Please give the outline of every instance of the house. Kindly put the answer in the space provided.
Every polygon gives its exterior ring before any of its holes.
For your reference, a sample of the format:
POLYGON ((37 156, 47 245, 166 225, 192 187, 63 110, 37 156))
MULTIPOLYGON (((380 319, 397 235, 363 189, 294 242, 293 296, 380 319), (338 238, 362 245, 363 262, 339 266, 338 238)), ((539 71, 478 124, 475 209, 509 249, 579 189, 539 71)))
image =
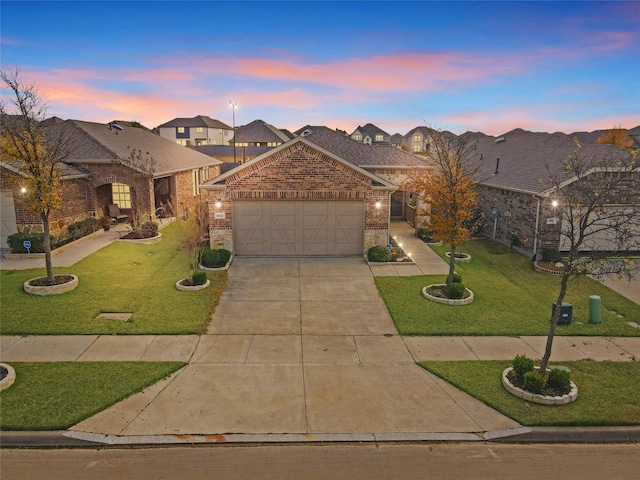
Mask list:
POLYGON ((222 122, 203 115, 199 115, 192 118, 176 118, 157 127, 157 131, 161 137, 168 139, 180 145, 185 146, 218 145, 226 145, 233 136, 233 128, 222 122))
POLYGON ((404 137, 401 143, 401 147, 412 153, 419 154, 425 154, 429 151, 429 147, 431 140, 432 129, 424 126, 418 126, 408 132, 404 137))
MULTIPOLYGON (((161 207, 166 215, 183 214, 201 200, 200 184, 219 175, 221 162, 192 150, 184 148, 147 130, 134 127, 70 120, 56 125, 67 130, 73 148, 64 163, 61 190, 63 200, 61 209, 51 214, 51 231, 54 236, 64 236, 67 225, 87 218, 107 216, 107 204, 117 203, 123 213, 129 215, 136 213, 143 218, 154 218, 161 207)), ((6 241, 6 234, 17 232, 42 232, 42 225, 39 217, 25 210, 20 179, 24 178, 17 162, 2 162, 0 170, 0 187, 2 191, 2 241, 6 241)))
POLYGON ((229 144, 239 147, 276 147, 290 140, 294 136, 289 131, 279 129, 259 119, 257 119, 246 125, 237 127, 234 137, 229 140, 229 144))
POLYGON ((358 126, 350 136, 355 141, 368 145, 390 144, 390 135, 386 132, 371 123, 367 123, 365 126, 358 126))
POLYGON ((238 255, 279 256, 326 256, 357 255, 374 245, 387 244, 389 239, 389 225, 394 193, 400 188, 389 180, 393 178, 399 183, 411 169, 424 168, 424 160, 390 146, 367 146, 328 128, 307 126, 299 130, 297 136, 248 162, 213 179, 201 187, 208 193, 211 247, 225 247, 238 255))
MULTIPOLYGON (((532 255, 547 247, 563 251, 566 247, 561 233, 562 223, 561 207, 554 205, 554 192, 550 180, 550 172, 554 175, 563 175, 563 161, 572 155, 577 147, 570 135, 559 133, 537 133, 516 129, 498 137, 490 136, 480 133, 466 133, 467 141, 474 146, 475 155, 474 160, 479 168, 478 174, 481 185, 481 208, 486 222, 483 233, 496 240, 509 244, 515 236, 523 243, 519 246, 524 252, 532 255)), ((611 145, 592 144, 582 145, 582 155, 586 158, 628 158, 630 152, 611 145)), ((629 191, 618 192, 617 205, 640 204, 637 188, 640 183, 640 170, 629 172, 629 191)), ((595 245, 586 245, 585 249, 607 249, 608 240, 602 237, 595 245)), ((568 177, 563 188, 570 188, 575 179, 568 177)))

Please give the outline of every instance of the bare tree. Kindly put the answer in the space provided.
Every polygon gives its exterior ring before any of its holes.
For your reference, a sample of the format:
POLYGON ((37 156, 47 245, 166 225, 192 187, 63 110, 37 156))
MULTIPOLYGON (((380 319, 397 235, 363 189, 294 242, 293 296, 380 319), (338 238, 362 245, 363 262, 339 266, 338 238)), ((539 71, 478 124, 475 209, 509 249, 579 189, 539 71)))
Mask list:
POLYGON ((544 373, 550 357, 555 330, 561 314, 561 306, 566 294, 570 278, 588 274, 596 276, 615 275, 631 279, 636 271, 634 261, 624 257, 640 248, 640 172, 637 160, 632 154, 620 150, 618 154, 603 156, 594 155, 588 156, 583 153, 582 148, 576 140, 577 147, 573 153, 563 164, 563 173, 559 174, 547 164, 547 169, 552 186, 552 196, 558 204, 562 218, 561 243, 566 254, 559 290, 550 324, 545 350, 540 369, 544 373), (610 261, 611 257, 620 257, 618 261, 610 261))
POLYGON ((478 182, 476 178, 477 168, 471 161, 475 153, 472 145, 468 144, 465 137, 454 135, 448 132, 433 130, 431 134, 431 141, 427 155, 430 168, 411 177, 407 183, 407 188, 419 194, 430 210, 431 228, 435 239, 450 245, 449 273, 446 281, 447 287, 452 283, 454 275, 456 249, 470 238, 479 226, 474 220, 479 200, 478 182))
POLYGON ((149 202, 149 208, 152 209, 151 197, 149 192, 153 192, 153 177, 157 160, 147 152, 145 154, 139 149, 127 147, 131 154, 124 164, 131 168, 131 173, 128 178, 129 186, 133 195, 131 204, 132 218, 132 225, 134 229, 139 227, 142 222, 142 216, 144 212, 142 205, 144 196, 149 197, 144 200, 149 202))
POLYGON ((9 89, 13 95, 12 99, 0 101, 0 156, 4 161, 13 162, 24 177, 26 183, 25 204, 29 211, 39 216, 42 222, 44 237, 44 249, 47 274, 47 285, 54 284, 51 255, 50 230, 50 214, 61 207, 60 184, 64 160, 69 156, 72 146, 71 140, 64 128, 54 123, 45 123, 47 108, 46 102, 33 84, 23 84, 19 78, 19 70, 0 71, 0 78, 5 88, 9 89))

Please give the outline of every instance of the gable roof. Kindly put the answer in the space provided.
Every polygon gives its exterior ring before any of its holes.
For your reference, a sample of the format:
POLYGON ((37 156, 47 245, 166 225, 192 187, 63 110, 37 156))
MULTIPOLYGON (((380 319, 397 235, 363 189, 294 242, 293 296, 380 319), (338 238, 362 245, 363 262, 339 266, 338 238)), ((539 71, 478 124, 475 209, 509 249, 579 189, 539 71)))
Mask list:
MULTIPOLYGON (((468 132, 464 134, 470 144, 474 145, 476 155, 473 160, 479 167, 479 177, 483 185, 534 194, 543 194, 551 188, 550 175, 564 175, 563 162, 572 155, 576 148, 576 144, 568 135, 559 133, 537 133, 516 129, 497 137, 476 133, 468 132), (548 164, 550 172, 545 168, 548 164)), ((585 158, 610 157, 628 158, 630 152, 611 145, 587 144, 582 146, 582 154, 585 158)), ((567 174, 566 179, 571 179, 567 174)))
POLYGON ((219 160, 182 146, 141 128, 129 127, 124 127, 120 130, 110 129, 108 124, 97 123, 74 120, 67 120, 66 125, 70 128, 75 147, 67 161, 73 163, 100 163, 127 162, 130 157, 132 148, 147 153, 156 160, 154 177, 164 176, 172 173, 220 164, 219 160))
POLYGON ((354 132, 360 132, 363 136, 369 135, 374 140, 376 134, 382 134, 389 137, 389 134, 373 124, 368 123, 363 126, 359 126, 354 132))
POLYGON ((349 137, 323 126, 306 126, 296 132, 310 131, 304 137, 320 147, 350 162, 363 168, 427 168, 427 163, 425 159, 390 145, 366 145, 349 137))
POLYGON ((372 180, 372 186, 380 188, 397 190, 396 186, 352 163, 310 141, 305 137, 296 137, 281 145, 272 149, 268 152, 224 173, 204 184, 204 186, 215 187, 223 187, 227 178, 238 173, 245 169, 250 169, 253 165, 285 149, 292 147, 297 143, 301 143, 310 147, 328 156, 354 170, 372 180))
POLYGON ((157 128, 178 127, 203 127, 232 130, 233 128, 220 121, 204 115, 199 115, 192 118, 176 118, 157 127, 157 128))
POLYGON ((252 143, 275 142, 286 142, 292 138, 283 131, 259 119, 257 119, 246 125, 237 128, 234 137, 232 141, 238 143, 252 143))
MULTIPOLYGON (((68 180, 78 178, 85 178, 90 176, 90 171, 80 166, 71 164, 70 163, 60 162, 59 164, 61 171, 61 180, 68 180)), ((22 163, 14 159, 10 159, 12 160, 0 161, 0 165, 10 171, 23 177, 27 177, 27 176, 22 167, 22 163)))

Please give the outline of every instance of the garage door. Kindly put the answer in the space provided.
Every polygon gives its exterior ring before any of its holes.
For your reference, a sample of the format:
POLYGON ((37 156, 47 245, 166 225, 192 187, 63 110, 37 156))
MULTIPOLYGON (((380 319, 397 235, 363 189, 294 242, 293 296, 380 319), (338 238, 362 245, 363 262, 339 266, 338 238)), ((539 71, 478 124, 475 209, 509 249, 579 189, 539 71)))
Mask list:
POLYGON ((359 201, 235 201, 233 207, 233 226, 236 255, 279 256, 307 256, 352 255, 361 254, 363 250, 364 210, 364 203, 359 201))
POLYGON ((15 210, 12 191, 8 189, 6 190, 0 190, 0 220, 1 224, 0 231, 0 248, 5 249, 9 248, 6 242, 7 237, 12 234, 17 232, 15 210))

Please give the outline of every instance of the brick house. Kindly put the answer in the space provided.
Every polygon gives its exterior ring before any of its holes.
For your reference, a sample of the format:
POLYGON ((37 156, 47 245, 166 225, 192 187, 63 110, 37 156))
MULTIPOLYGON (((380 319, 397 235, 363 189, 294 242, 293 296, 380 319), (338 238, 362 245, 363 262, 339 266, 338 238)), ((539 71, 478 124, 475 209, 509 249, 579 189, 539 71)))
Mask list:
POLYGON ((327 128, 307 126, 300 130, 300 135, 264 154, 214 179, 203 186, 208 195, 210 226, 210 240, 212 247, 224 247, 239 255, 280 256, 332 256, 360 254, 372 246, 388 243, 390 218, 392 207, 392 194, 398 190, 398 185, 391 182, 388 178, 402 179, 408 168, 425 168, 419 159, 392 147, 385 148, 365 145, 327 128))
MULTIPOLYGON (((63 236, 68 225, 92 216, 98 218, 107 215, 106 208, 109 203, 117 203, 124 214, 131 214, 134 206, 143 217, 154 218, 158 208, 163 207, 168 215, 182 214, 201 200, 200 184, 220 174, 220 161, 178 145, 144 129, 124 125, 103 124, 71 120, 66 120, 60 128, 68 129, 73 148, 71 153, 63 165, 63 175, 61 189, 63 200, 61 209, 51 214, 51 231, 53 236, 63 236), (132 165, 132 155, 139 155, 144 159, 154 158, 155 164, 153 173, 146 175, 132 165)), ((42 226, 39 216, 28 213, 24 207, 20 181, 22 177, 17 163, 2 162, 0 170, 0 185, 2 193, 2 248, 6 248, 6 235, 17 232, 42 232, 42 226)))
MULTIPOLYGON (((573 154, 576 146, 571 135, 561 134, 535 133, 517 129, 498 137, 489 136, 481 133, 465 134, 475 149, 475 158, 479 166, 479 178, 481 182, 481 208, 486 222, 482 232, 488 236, 509 245, 515 235, 522 243, 521 250, 531 256, 545 248, 552 248, 563 251, 565 238, 560 234, 563 226, 561 206, 553 206, 554 193, 546 166, 555 174, 561 174, 563 161, 573 154)), ((587 144, 582 146, 582 153, 585 158, 628 157, 630 152, 611 145, 587 144)), ((629 172, 628 190, 618 192, 617 205, 639 205, 638 185, 640 185, 640 170, 629 172)), ((585 249, 607 249, 608 241, 603 236, 595 244, 585 245, 585 249)), ((564 188, 570 188, 574 179, 567 177, 564 188)))

